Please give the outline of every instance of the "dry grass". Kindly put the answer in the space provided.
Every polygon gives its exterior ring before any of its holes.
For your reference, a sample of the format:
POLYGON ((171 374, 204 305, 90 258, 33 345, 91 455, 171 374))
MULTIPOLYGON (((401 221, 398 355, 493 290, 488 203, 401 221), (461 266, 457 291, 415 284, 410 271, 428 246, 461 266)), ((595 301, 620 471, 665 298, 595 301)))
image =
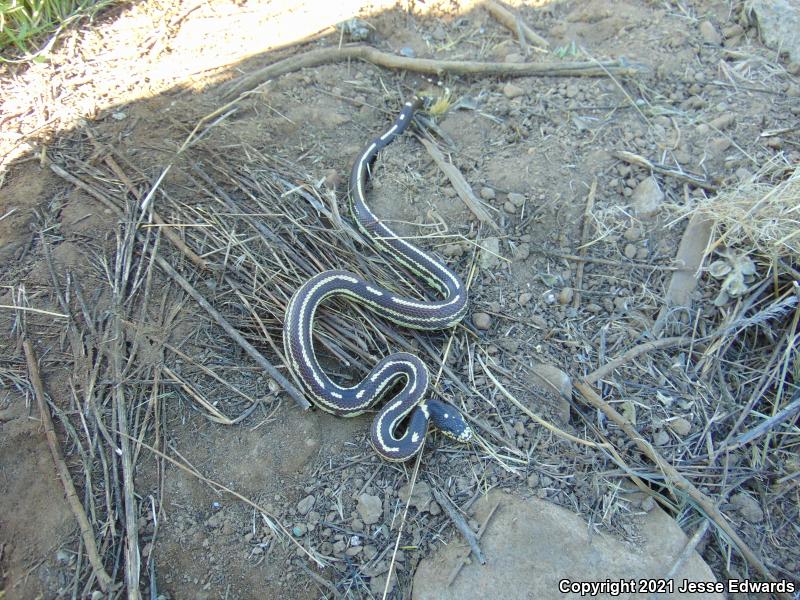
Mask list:
POLYGON ((800 253, 800 168, 785 163, 776 158, 773 162, 768 163, 749 179, 734 187, 726 189, 710 197, 701 199, 690 209, 712 218, 717 228, 713 247, 736 247, 760 254, 770 260, 784 259, 793 262, 800 253))

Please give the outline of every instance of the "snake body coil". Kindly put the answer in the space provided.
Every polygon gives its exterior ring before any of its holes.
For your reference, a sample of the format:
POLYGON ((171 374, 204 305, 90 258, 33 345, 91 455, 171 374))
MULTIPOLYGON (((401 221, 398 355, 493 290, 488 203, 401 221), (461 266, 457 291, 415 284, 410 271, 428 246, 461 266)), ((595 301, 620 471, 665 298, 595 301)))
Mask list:
POLYGON ((387 402, 374 419, 369 438, 376 451, 388 461, 405 461, 420 450, 430 420, 447 435, 462 441, 468 441, 473 433, 456 407, 437 399, 425 399, 429 384, 429 374, 424 362, 410 353, 395 353, 379 361, 366 378, 355 386, 345 387, 334 382, 324 373, 314 353, 312 336, 313 322, 317 308, 325 299, 334 296, 345 296, 402 326, 425 330, 436 330, 451 327, 463 319, 467 306, 467 291, 460 279, 443 262, 398 236, 373 214, 365 200, 365 191, 370 167, 379 152, 405 131, 422 100, 415 97, 412 102, 407 102, 391 127, 365 147, 353 165, 350 182, 351 210, 358 227, 379 249, 395 258, 441 294, 442 300, 430 302, 400 296, 389 290, 365 281, 354 273, 336 270, 326 271, 311 278, 294 293, 287 307, 283 335, 288 365, 302 383, 313 402, 322 409, 340 416, 358 416, 385 396, 396 381, 405 380, 402 389, 387 402), (397 425, 409 414, 408 426, 402 435, 397 435, 397 425))

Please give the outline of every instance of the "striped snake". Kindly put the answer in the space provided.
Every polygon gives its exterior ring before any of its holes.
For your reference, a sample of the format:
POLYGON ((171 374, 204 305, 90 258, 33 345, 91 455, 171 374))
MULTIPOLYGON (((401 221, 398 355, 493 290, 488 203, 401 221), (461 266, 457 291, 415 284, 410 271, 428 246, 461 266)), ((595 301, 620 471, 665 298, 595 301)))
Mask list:
POLYGON ((446 435, 463 442, 471 440, 472 431, 461 414, 454 406, 436 398, 425 399, 430 379, 427 367, 419 357, 403 352, 395 353, 380 360, 363 380, 351 387, 341 386, 328 377, 320 366, 313 347, 312 331, 316 310, 324 300, 333 296, 343 296, 402 326, 424 330, 437 330, 452 327, 462 319, 467 309, 467 291, 459 277, 437 258, 399 237, 374 214, 366 203, 365 191, 370 169, 379 152, 407 129, 415 111, 424 101, 416 95, 411 102, 406 102, 395 122, 383 133, 366 146, 353 165, 350 181, 351 212, 359 228, 374 245, 416 274, 442 296, 438 301, 422 301, 398 295, 390 290, 368 282, 351 272, 332 269, 313 276, 294 293, 287 306, 283 334, 284 347, 289 367, 318 407, 336 415, 349 417, 361 414, 389 393, 397 382, 402 382, 402 389, 389 399, 373 420, 370 431, 370 441, 377 453, 389 461, 404 461, 419 453, 430 421, 446 435), (405 432, 400 435, 398 426, 408 416, 405 432))

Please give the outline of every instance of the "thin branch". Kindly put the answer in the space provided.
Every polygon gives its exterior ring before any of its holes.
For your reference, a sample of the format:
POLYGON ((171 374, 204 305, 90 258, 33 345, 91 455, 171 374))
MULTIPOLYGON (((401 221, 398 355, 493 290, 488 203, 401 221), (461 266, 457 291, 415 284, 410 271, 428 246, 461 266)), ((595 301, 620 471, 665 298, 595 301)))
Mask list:
POLYGON ((590 62, 534 63, 477 62, 410 58, 387 53, 365 45, 346 45, 348 46, 317 49, 281 60, 233 81, 225 92, 225 96, 229 97, 255 87, 268 80, 300 69, 356 59, 360 59, 384 68, 422 73, 440 77, 444 75, 503 76, 513 77, 526 76, 588 76, 605 77, 610 73, 620 76, 633 76, 642 70, 629 65, 623 61, 611 61, 603 63, 590 62))
POLYGON ((30 379, 33 386, 45 434, 51 454, 66 494, 67 501, 79 525, 83 542, 86 549, 87 556, 99 585, 105 593, 113 588, 113 580, 104 567, 97 548, 94 531, 79 499, 71 476, 63 458, 48 407, 36 357, 31 342, 26 339, 23 343, 30 379))

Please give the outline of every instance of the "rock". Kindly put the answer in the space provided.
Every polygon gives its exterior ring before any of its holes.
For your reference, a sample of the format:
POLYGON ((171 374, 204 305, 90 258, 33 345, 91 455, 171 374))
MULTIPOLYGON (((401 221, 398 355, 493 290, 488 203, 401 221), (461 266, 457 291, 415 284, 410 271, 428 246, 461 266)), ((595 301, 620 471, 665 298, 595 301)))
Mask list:
MULTIPOLYGON (((470 549, 464 544, 453 543, 442 547, 431 557, 421 560, 414 577, 412 600, 474 600, 488 598, 535 598, 539 600, 560 600, 566 597, 559 589, 559 581, 566 579, 576 582, 656 578, 664 576, 664 564, 673 564, 686 544, 687 538, 678 525, 659 508, 655 508, 644 517, 641 533, 644 541, 633 548, 608 534, 592 532, 581 518, 568 510, 545 501, 519 499, 494 489, 484 499, 477 501, 475 519, 483 523, 491 507, 500 504, 479 543, 489 562, 484 566, 474 561, 464 565, 451 585, 447 582, 455 567, 470 549)), ((675 581, 714 581, 714 574, 695 551, 676 574, 675 581)), ((691 595, 693 600, 722 600, 723 594, 700 593, 691 595)), ((684 596, 675 593, 659 595, 661 599, 676 599, 684 596)), ((623 593, 615 598, 631 599, 635 595, 623 593)), ((609 594, 598 594, 605 599, 609 594)))
POLYGON ((409 506, 420 512, 428 511, 433 500, 432 492, 429 485, 424 482, 417 482, 413 490, 413 494, 411 491, 411 483, 407 484, 400 488, 398 495, 402 503, 409 502, 409 493, 410 495, 410 502, 409 506))
POLYGON ((300 501, 297 505, 297 510, 300 515, 306 515, 311 509, 314 505, 315 501, 315 497, 312 495, 308 495, 300 501))
POLYGON ((563 371, 557 367, 548 364, 538 363, 532 366, 531 373, 536 380, 535 383, 549 392, 557 394, 566 399, 571 398, 572 392, 571 378, 563 371))
POLYGON ((526 243, 523 243, 514 248, 513 252, 513 256, 515 260, 519 261, 523 261, 527 259, 530 255, 530 245, 526 243))
POLYGON ((518 298, 518 302, 520 306, 524 306, 528 304, 532 298, 533 294, 527 292, 521 293, 518 298))
POLYGON ((483 269, 490 269, 497 266, 500 262, 499 238, 495 237, 489 237, 480 242, 479 266, 483 269))
POLYGON ((454 257, 458 257, 462 256, 464 252, 463 247, 459 244, 447 244, 442 250, 442 254, 445 256, 454 257))
POLYGON ((388 594, 384 597, 384 591, 386 588, 387 577, 388 573, 385 573, 371 579, 370 584, 370 590, 374 596, 378 598, 391 597, 391 595, 396 586, 397 581, 396 572, 394 569, 392 573, 388 588, 388 594))
POLYGON ((635 245, 631 243, 627 243, 625 247, 623 252, 625 256, 629 259, 635 258, 637 253, 637 249, 635 245))
POLYGON ((506 213, 511 214, 515 214, 517 209, 516 208, 510 201, 507 201, 503 204, 503 208, 506 213))
POLYGON ((523 96, 525 93, 524 89, 519 86, 512 83, 507 83, 503 88, 503 93, 507 98, 512 99, 518 97, 523 96))
POLYGON ((731 499, 730 503, 742 516, 746 520, 751 523, 758 523, 762 522, 764 518, 764 514, 759 502, 744 492, 736 493, 731 499))
POLYGON ((639 240, 641 237, 641 231, 635 226, 631 226, 627 228, 623 234, 623 237, 628 241, 633 242, 639 240))
POLYGON ((730 147, 732 142, 729 138, 725 137, 718 137, 713 139, 709 142, 708 147, 709 153, 714 156, 719 157, 730 147))
POLYGON ((691 423, 686 419, 682 417, 677 418, 672 420, 668 423, 668 427, 677 435, 682 438, 688 436, 691 431, 691 423))
POLYGON ((760 35, 765 45, 775 50, 788 53, 791 62, 800 62, 800 0, 751 0, 748 4, 748 8, 755 17, 760 35))
POLYGON ((670 438, 668 433, 662 429, 656 431, 653 437, 653 443, 658 446, 665 446, 670 443, 670 438))
POLYGON ((664 194, 654 177, 650 176, 643 180, 634 190, 632 194, 632 206, 638 216, 647 218, 655 215, 664 199, 664 194))
POLYGON ((735 123, 735 114, 731 112, 727 112, 714 119, 709 122, 709 125, 713 128, 719 130, 727 129, 735 123))
POLYGON ((491 316, 484 312, 477 312, 472 315, 473 323, 477 329, 482 330, 488 330, 491 326, 491 316))
POLYGON ((721 45, 722 41, 722 36, 716 28, 711 22, 706 20, 700 23, 699 27, 699 31, 705 43, 717 46, 721 45))
POLYGON ((373 524, 378 522, 382 516, 383 512, 381 499, 377 496, 375 496, 364 493, 359 496, 357 506, 357 510, 363 522, 368 525, 373 524))
POLYGON ((508 201, 516 207, 522 207, 525 203, 525 198, 523 194, 513 192, 508 194, 508 201))
POLYGON ((496 193, 494 189, 487 186, 481 187, 480 194, 481 198, 485 200, 492 200, 496 198, 496 193))

